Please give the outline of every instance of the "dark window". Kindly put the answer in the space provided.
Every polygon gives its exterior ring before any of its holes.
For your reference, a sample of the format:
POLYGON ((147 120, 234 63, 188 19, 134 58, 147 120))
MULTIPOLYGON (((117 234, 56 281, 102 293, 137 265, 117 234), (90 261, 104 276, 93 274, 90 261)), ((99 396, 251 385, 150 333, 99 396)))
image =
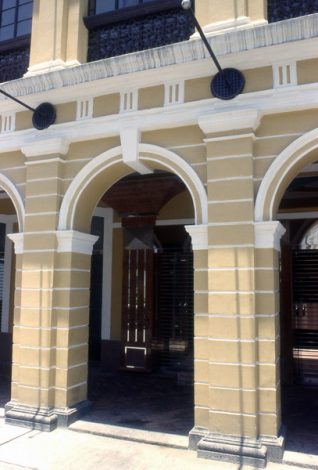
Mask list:
POLYGON ((158 0, 90 0, 89 5, 89 15, 91 16, 109 12, 126 8, 134 6, 141 6, 147 3, 158 3, 158 0))
POLYGON ((31 25, 33 4, 33 0, 0 0, 0 41, 5 41, 14 39, 18 37, 29 35, 31 32, 31 25))

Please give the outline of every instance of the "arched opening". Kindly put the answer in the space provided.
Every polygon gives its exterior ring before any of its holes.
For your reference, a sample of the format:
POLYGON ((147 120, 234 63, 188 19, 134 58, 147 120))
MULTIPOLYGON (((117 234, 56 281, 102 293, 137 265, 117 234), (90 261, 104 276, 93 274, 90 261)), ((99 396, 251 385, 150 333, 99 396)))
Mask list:
POLYGON ((286 230, 281 242, 279 299, 280 311, 280 335, 277 339, 277 359, 280 351, 280 373, 282 420, 287 429, 286 438, 286 447, 287 451, 304 452, 317 455, 317 436, 316 425, 318 417, 317 405, 318 383, 318 281, 316 231, 318 216, 317 196, 318 186, 318 148, 317 130, 314 130, 296 140, 278 156, 263 179, 257 198, 254 218, 258 221, 279 220, 286 230))
POLYGON ((191 195, 180 178, 171 173, 156 169, 152 174, 142 175, 134 173, 122 178, 109 188, 102 196, 92 218, 91 233, 99 236, 92 255, 89 347, 90 372, 89 396, 95 403, 95 410, 91 417, 119 427, 130 426, 146 430, 187 435, 193 426, 193 329, 194 325, 193 302, 193 256, 190 237, 184 226, 194 223, 194 213, 191 195))
MULTIPOLYGON (((185 288, 182 277, 173 275, 183 258, 179 256, 186 247, 190 253, 190 241, 184 228, 185 223, 204 227, 207 222, 207 196, 203 183, 188 163, 172 151, 154 145, 138 144, 138 160, 149 172, 150 181, 142 196, 144 204, 157 201, 152 187, 153 178, 163 183, 165 197, 156 209, 141 215, 149 217, 149 224, 141 224, 145 239, 139 240, 137 227, 129 227, 131 220, 129 214, 138 216, 137 208, 129 209, 127 218, 113 202, 107 200, 107 193, 123 182, 143 186, 142 175, 132 174, 132 169, 123 162, 121 146, 111 149, 90 161, 73 180, 63 199, 58 227, 60 231, 73 230, 96 233, 100 236, 93 255, 92 277, 99 295, 92 294, 91 310, 102 311, 100 316, 91 317, 90 352, 92 362, 104 362, 104 377, 94 377, 94 367, 90 367, 90 382, 100 386, 91 389, 90 397, 96 404, 89 418, 98 420, 107 421, 107 416, 101 417, 100 412, 124 410, 125 397, 115 391, 106 406, 98 406, 98 396, 106 397, 103 392, 112 383, 116 384, 116 380, 108 376, 123 367, 125 374, 135 380, 129 380, 130 387, 119 383, 119 389, 131 390, 129 401, 136 405, 135 392, 144 389, 144 394, 139 397, 139 404, 148 403, 150 398, 157 415, 161 417, 161 424, 169 423, 170 431, 188 434, 193 424, 193 381, 192 377, 193 361, 192 334, 188 335, 189 339, 167 336, 163 338, 155 334, 161 328, 155 323, 157 330, 151 330, 151 364, 141 363, 141 358, 148 356, 149 342, 146 349, 134 350, 122 341, 122 311, 124 282, 129 286, 128 277, 123 276, 124 259, 124 240, 131 242, 133 249, 140 247, 140 243, 152 246, 153 258, 152 264, 156 267, 163 247, 175 244, 179 254, 174 261, 175 266, 167 271, 177 287, 185 288), (147 370, 167 372, 168 389, 173 392, 173 384, 183 388, 185 395, 180 394, 180 387, 174 399, 168 400, 165 387, 157 389, 154 384, 149 384, 152 375, 147 370), (181 358, 170 373, 162 364, 169 349, 168 363, 173 354, 181 358), (165 193, 170 179, 180 189, 175 193, 165 193), (148 376, 146 388, 136 384, 148 376), (137 373, 139 365, 144 365, 145 372, 137 373), (168 415, 162 415, 163 410, 168 411, 168 415), (116 252, 122 253, 115 258, 116 252), (120 407, 116 405, 120 399, 120 407)), ((133 417, 130 408, 121 421, 122 426, 129 424, 150 429, 152 420, 142 418, 142 412, 133 417)), ((158 285, 152 282, 153 304, 159 295, 158 285)), ((148 342, 147 333, 137 328, 137 340, 144 336, 148 342)), ((174 299, 175 307, 182 305, 181 299, 174 299)), ((135 331, 130 331, 128 339, 135 338, 135 331)), ((162 196, 160 190, 156 194, 158 202, 162 196)), ((144 298, 140 288, 137 297, 144 298)), ((193 287, 189 287, 187 294, 193 292, 193 287)), ((163 431, 170 432, 166 425, 163 431)), ((184 311, 187 303, 183 300, 184 311)), ((142 205, 142 200, 134 202, 142 205)), ((147 275, 142 280, 147 283, 147 275)), ((154 274, 152 279, 159 279, 154 274)), ((134 282, 138 279, 135 273, 134 282)), ((167 283, 171 288, 169 279, 167 283)))
POLYGON ((11 196, 15 194, 15 191, 10 191, 11 185, 7 183, 6 177, 0 177, 0 273, 0 381, 1 385, 0 390, 0 413, 6 403, 10 401, 11 371, 12 357, 12 338, 14 307, 15 264, 15 257, 12 243, 7 235, 18 232, 23 222, 23 205, 19 196, 12 201, 11 196), (5 191, 9 188, 9 194, 5 191))

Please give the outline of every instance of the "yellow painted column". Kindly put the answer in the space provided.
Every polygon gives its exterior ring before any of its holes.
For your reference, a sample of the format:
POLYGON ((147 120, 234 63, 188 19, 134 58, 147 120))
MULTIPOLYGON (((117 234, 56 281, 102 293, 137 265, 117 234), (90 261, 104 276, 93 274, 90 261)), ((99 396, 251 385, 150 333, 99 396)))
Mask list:
POLYGON ((213 432, 254 438, 258 437, 257 394, 257 358, 255 344, 256 329, 255 318, 254 245, 253 198, 253 160, 254 130, 258 122, 257 111, 234 112, 229 115, 223 114, 213 117, 218 123, 211 126, 201 123, 207 134, 206 138, 208 167, 209 229, 209 321, 210 411, 209 430, 213 432))
POLYGON ((55 262, 55 282, 54 311, 56 318, 56 365, 55 388, 55 409, 60 419, 66 422, 71 419, 73 414, 77 414, 86 405, 87 391, 88 355, 89 314, 90 292, 90 277, 91 257, 93 246, 98 237, 88 234, 71 230, 56 232, 57 242, 57 252, 55 262))
POLYGON ((280 372, 280 307, 279 284, 279 268, 280 240, 286 229, 278 222, 255 222, 255 251, 256 307, 259 367, 259 401, 260 415, 259 420, 260 436, 279 436, 281 428, 281 392, 280 385, 281 381, 280 372))
POLYGON ((191 237, 194 261, 194 428, 190 433, 189 445, 191 449, 195 449, 198 441, 202 436, 200 431, 208 429, 209 423, 209 363, 208 340, 209 323, 207 290, 208 288, 208 225, 194 225, 185 227, 191 237))
POLYGON ((199 124, 205 135, 207 157, 208 225, 208 246, 207 303, 208 322, 205 328, 204 348, 208 361, 208 383, 202 384, 202 403, 208 416, 191 434, 197 438, 197 448, 199 456, 206 457, 222 454, 225 460, 260 466, 264 466, 269 455, 274 455, 279 446, 277 442, 277 427, 272 426, 272 418, 277 408, 271 408, 277 392, 269 393, 262 381, 265 376, 260 359, 264 337, 260 335, 260 327, 263 323, 263 317, 258 315, 263 296, 259 298, 256 283, 256 260, 254 222, 254 150, 255 132, 260 120, 257 110, 249 109, 238 109, 199 118, 199 124), (263 440, 265 434, 272 439, 263 440))
POLYGON ((86 398, 90 269, 90 257, 96 236, 70 231, 56 232, 63 189, 65 157, 68 151, 68 144, 62 139, 35 140, 21 149, 26 157, 25 217, 23 233, 13 234, 9 237, 14 241, 17 259, 16 268, 16 286, 13 343, 12 397, 6 408, 6 422, 21 425, 43 430, 53 430, 58 424, 65 425, 87 405, 86 398))
POLYGON ((88 0, 35 0, 33 10, 30 62, 28 71, 26 76, 30 76, 77 65, 86 61, 88 33, 81 18, 87 14, 88 0))
POLYGON ((206 33, 212 33, 219 30, 243 27, 254 24, 259 24, 266 23, 267 19, 267 0, 214 0, 213 2, 210 0, 200 0, 195 3, 195 9, 196 15, 200 23, 204 28, 206 33))

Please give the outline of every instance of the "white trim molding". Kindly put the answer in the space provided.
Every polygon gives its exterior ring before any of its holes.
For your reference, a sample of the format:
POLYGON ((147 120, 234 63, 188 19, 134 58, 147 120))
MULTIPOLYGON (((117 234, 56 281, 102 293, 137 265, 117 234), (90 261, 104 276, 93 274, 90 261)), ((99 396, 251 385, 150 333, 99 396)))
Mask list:
POLYGON ((280 222, 276 221, 269 221, 265 222, 258 222, 254 224, 255 236, 255 248, 260 249, 273 249, 279 252, 281 248, 280 243, 281 238, 284 234, 286 230, 280 222))
POLYGON ((244 129, 250 129, 255 131, 260 122, 261 116, 260 112, 256 109, 251 108, 249 109, 241 109, 218 112, 212 114, 200 116, 198 120, 198 123, 202 131, 206 134, 225 132, 233 132, 244 129))
POLYGON ((0 173, 0 186, 7 194, 11 200, 15 208, 17 215, 18 223, 19 227, 19 231, 23 231, 25 215, 25 211, 24 204, 22 197, 14 183, 6 176, 0 173))
MULTIPOLYGON (((231 32, 231 30, 236 30, 244 28, 250 28, 256 26, 264 25, 268 24, 267 20, 263 19, 253 20, 247 16, 240 16, 233 19, 212 23, 204 26, 203 29, 205 33, 208 37, 225 32, 231 32)), ((199 33, 195 32, 192 36, 192 38, 199 37, 199 33)))
POLYGON ((70 252, 90 255, 92 254, 93 246, 98 239, 98 237, 93 235, 72 230, 65 231, 57 231, 56 234, 58 244, 57 248, 57 252, 62 253, 66 253, 70 252))
MULTIPOLYGON (((262 221, 266 219, 272 220, 276 215, 274 213, 275 205, 278 193, 283 189, 287 188, 288 183, 299 172, 294 169, 299 166, 299 162, 305 159, 306 155, 312 155, 311 161, 317 161, 317 156, 312 152, 318 148, 318 127, 298 138, 289 145, 278 155, 269 168, 263 178, 256 197, 254 218, 256 222, 262 221)), ((310 162, 304 160, 304 166, 310 162)))
POLYGON ((69 142, 64 138, 49 138, 41 140, 36 140, 29 143, 25 143, 21 148, 22 153, 28 158, 30 157, 34 157, 52 155, 66 155, 69 149, 69 142))
POLYGON ((193 251, 202 250, 207 250, 208 248, 208 225, 188 225, 184 227, 191 237, 192 243, 192 247, 193 251))
MULTIPOLYGON (((162 147, 149 144, 139 144, 139 150, 141 162, 147 164, 147 162, 151 162, 153 166, 157 167, 161 169, 165 169, 178 176, 184 183, 191 195, 195 214, 195 222, 201 224, 206 224, 208 221, 208 204, 206 191, 204 186, 197 174, 187 162, 175 153, 162 147)), ((114 148, 110 149, 93 159, 83 167, 75 177, 69 186, 64 196, 61 207, 58 226, 59 230, 63 230, 74 229, 76 222, 76 213, 81 209, 77 206, 83 193, 96 177, 109 168, 123 162, 122 155, 122 148, 119 146, 114 148)), ((105 191, 110 187, 108 186, 105 191)))
POLYGON ((14 248, 15 254, 23 254, 24 250, 24 233, 20 233, 22 232, 18 233, 7 234, 7 236, 14 244, 14 248))
POLYGON ((28 68, 28 70, 24 76, 25 77, 33 77, 37 75, 42 75, 42 74, 51 72, 58 71, 68 68, 78 66, 80 65, 80 62, 76 60, 68 61, 64 61, 61 59, 54 59, 56 60, 47 61, 36 64, 28 68))

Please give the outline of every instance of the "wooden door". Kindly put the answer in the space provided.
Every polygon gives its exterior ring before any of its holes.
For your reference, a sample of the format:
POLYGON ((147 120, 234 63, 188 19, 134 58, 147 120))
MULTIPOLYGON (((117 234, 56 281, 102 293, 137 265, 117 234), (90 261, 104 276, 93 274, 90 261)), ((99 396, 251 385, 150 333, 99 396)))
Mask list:
POLYGON ((125 248, 123 258, 123 266, 122 325, 122 339, 124 347, 124 368, 140 370, 150 370, 153 312, 154 297, 153 292, 153 276, 154 254, 152 249, 129 249, 125 248))

